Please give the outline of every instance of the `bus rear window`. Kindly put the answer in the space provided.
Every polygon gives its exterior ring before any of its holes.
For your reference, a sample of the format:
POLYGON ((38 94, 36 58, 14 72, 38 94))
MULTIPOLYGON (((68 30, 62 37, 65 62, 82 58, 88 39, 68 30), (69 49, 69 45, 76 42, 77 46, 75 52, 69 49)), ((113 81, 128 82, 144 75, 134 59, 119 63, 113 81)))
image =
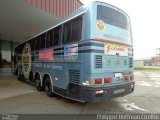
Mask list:
POLYGON ((125 15, 118 11, 108 7, 99 5, 97 7, 97 19, 99 20, 103 20, 105 23, 113 25, 120 28, 127 29, 128 29, 128 25, 127 18, 125 15))

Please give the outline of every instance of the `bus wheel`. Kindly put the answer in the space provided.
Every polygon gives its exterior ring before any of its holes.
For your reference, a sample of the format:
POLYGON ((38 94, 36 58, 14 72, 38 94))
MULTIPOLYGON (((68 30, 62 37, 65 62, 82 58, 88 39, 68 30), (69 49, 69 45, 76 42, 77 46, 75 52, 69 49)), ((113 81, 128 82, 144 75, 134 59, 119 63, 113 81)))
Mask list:
POLYGON ((52 91, 52 86, 51 81, 49 77, 48 76, 45 80, 45 94, 46 92, 47 96, 51 97, 55 95, 54 94, 52 91))
POLYGON ((43 91, 44 90, 42 86, 41 85, 40 76, 38 75, 36 75, 35 80, 35 84, 38 91, 43 91))

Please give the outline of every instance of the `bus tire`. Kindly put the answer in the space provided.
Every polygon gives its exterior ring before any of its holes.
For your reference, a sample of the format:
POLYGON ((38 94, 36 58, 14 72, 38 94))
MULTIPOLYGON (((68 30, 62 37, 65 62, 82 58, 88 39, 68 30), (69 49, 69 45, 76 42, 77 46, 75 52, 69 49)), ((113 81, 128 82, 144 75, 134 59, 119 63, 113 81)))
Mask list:
POLYGON ((43 91, 44 90, 43 86, 41 86, 40 76, 38 75, 35 76, 35 81, 36 89, 39 91, 43 91))
POLYGON ((44 86, 45 90, 45 94, 46 92, 47 96, 52 97, 54 96, 54 93, 52 91, 52 85, 51 81, 49 77, 46 77, 44 86))

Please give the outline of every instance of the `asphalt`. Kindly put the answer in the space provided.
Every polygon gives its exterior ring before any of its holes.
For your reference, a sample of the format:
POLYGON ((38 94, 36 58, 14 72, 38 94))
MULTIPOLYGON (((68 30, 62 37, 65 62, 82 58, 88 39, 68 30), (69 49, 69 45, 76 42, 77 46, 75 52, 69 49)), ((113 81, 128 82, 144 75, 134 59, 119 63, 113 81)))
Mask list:
POLYGON ((131 94, 124 97, 117 98, 109 101, 104 101, 97 103, 87 103, 85 104, 63 98, 59 96, 48 98, 44 92, 39 92, 34 88, 36 87, 25 82, 19 81, 17 80, 16 76, 11 75, 5 76, 7 75, 0 75, 0 113, 27 114, 89 114, 116 113, 160 113, 160 72, 158 71, 135 71, 135 77, 136 85, 134 93, 131 94))

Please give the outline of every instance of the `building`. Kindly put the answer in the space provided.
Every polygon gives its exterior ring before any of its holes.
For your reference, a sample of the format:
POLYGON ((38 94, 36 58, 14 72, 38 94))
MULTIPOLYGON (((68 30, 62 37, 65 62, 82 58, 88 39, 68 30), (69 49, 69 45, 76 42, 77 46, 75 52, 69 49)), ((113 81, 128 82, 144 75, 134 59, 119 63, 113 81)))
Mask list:
POLYGON ((83 4, 78 0, 0 0, 0 14, 1 18, 0 23, 0 74, 5 74, 12 73, 13 59, 14 52, 13 51, 15 46, 20 43, 41 32, 44 30, 49 28, 57 23, 66 16, 67 16, 74 11, 79 8, 83 4))
POLYGON ((154 65, 159 66, 160 66, 160 56, 154 56, 156 57, 152 57, 152 62, 153 60, 154 65))
POLYGON ((134 60, 134 67, 144 67, 144 60, 134 60))
POLYGON ((159 66, 160 66, 160 48, 156 48, 156 56, 155 56, 151 58, 154 64, 154 65, 159 66))

